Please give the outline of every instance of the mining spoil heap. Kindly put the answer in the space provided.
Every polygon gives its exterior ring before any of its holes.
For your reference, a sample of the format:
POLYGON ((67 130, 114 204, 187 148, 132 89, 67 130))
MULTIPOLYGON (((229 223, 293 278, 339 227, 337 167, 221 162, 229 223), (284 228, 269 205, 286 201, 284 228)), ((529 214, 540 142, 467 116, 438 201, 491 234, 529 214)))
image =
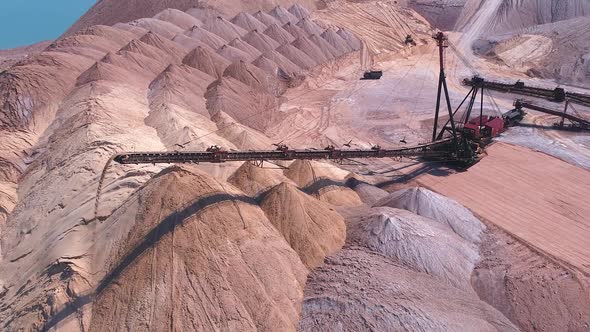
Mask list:
POLYGON ((321 265, 326 256, 334 253, 341 248, 344 243, 345 233, 345 225, 342 217, 327 205, 302 192, 296 186, 286 183, 281 183, 266 193, 261 203, 261 207, 276 228, 285 238, 294 250, 298 253, 301 260, 310 269, 321 265))
POLYGON ((295 40, 295 37, 277 24, 271 24, 264 32, 265 34, 272 38, 276 41, 281 45, 289 43, 295 40))
POLYGON ((195 170, 178 168, 168 169, 158 175, 129 199, 146 202, 142 207, 132 204, 122 206, 114 218, 132 218, 141 221, 120 244, 120 256, 109 257, 106 264, 111 267, 111 272, 105 276, 97 288, 90 329, 102 330, 106 329, 127 330, 143 325, 160 330, 170 329, 168 317, 175 317, 173 327, 185 330, 236 329, 240 330, 273 329, 292 329, 297 323, 306 270, 294 251, 288 246, 255 203, 240 192, 195 170), (152 313, 148 315, 131 314, 140 308, 152 313), (216 294, 212 301, 207 294, 216 294))
MULTIPOLYGON (((0 331, 124 331, 147 330, 295 331, 299 330, 586 331, 590 322, 588 197, 590 160, 587 135, 546 130, 539 126, 558 120, 531 112, 523 121, 536 126, 512 128, 487 150, 488 155, 463 173, 437 165, 387 159, 369 160, 228 162, 193 165, 148 164, 122 165, 112 157, 122 152, 165 151, 170 153, 207 150, 246 151, 297 149, 308 151, 410 146, 429 141, 439 65, 432 36, 438 23, 456 29, 449 36, 447 81, 453 107, 459 103, 468 91, 458 83, 475 69, 481 74, 513 80, 537 77, 537 84, 555 87, 554 79, 584 85, 587 81, 588 6, 583 0, 527 3, 512 1, 278 1, 130 1, 100 0, 61 38, 48 44, 0 53, 0 331), (381 80, 358 80, 369 66, 384 70, 381 80), (415 43, 404 42, 409 34, 415 43)), ((510 109, 513 95, 488 94, 497 104, 483 107, 486 115, 510 109)))

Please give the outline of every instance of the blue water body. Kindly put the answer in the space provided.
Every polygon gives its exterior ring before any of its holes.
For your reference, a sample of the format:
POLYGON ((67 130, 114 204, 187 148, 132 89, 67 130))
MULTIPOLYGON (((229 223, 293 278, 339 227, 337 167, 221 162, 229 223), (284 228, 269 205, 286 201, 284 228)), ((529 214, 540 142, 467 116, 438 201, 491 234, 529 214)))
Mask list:
POLYGON ((0 49, 11 48, 28 45, 41 41, 54 39, 58 37, 62 34, 81 16, 97 1, 95 0, 0 0, 0 49))

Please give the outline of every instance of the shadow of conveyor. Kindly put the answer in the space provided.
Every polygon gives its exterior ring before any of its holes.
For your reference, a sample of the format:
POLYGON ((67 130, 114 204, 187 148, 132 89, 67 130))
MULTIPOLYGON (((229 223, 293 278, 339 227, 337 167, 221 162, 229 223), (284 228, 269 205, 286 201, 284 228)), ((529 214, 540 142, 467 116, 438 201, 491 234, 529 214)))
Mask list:
POLYGON ((388 180, 377 183, 375 186, 379 188, 383 188, 392 185, 397 184, 401 184, 413 180, 422 175, 427 174, 438 177, 444 177, 448 176, 454 172, 454 169, 444 166, 440 163, 424 163, 419 167, 406 174, 398 174, 390 176, 391 180, 388 180))
POLYGON ((93 292, 76 298, 59 311, 48 320, 43 327, 42 331, 46 331, 56 326, 61 322, 84 306, 93 301, 95 297, 99 295, 139 257, 148 249, 156 244, 163 237, 174 230, 177 226, 181 225, 188 219, 208 207, 225 202, 241 202, 253 205, 257 205, 256 201, 250 197, 242 195, 233 195, 226 193, 219 193, 199 198, 180 210, 173 213, 166 217, 147 234, 142 241, 127 254, 102 280, 93 292))
MULTIPOLYGON (((99 295, 139 257, 148 249, 153 246, 165 235, 172 232, 177 226, 181 225, 189 218, 209 207, 224 202, 241 202, 257 206, 271 190, 267 190, 259 195, 256 199, 243 195, 233 195, 226 193, 219 193, 199 198, 180 210, 171 214, 165 218, 145 236, 143 240, 124 257, 119 264, 112 269, 102 280, 93 292, 77 297, 47 321, 42 330, 46 331, 56 326, 72 314, 76 313, 79 309, 90 303, 99 295)), ((391 176, 392 180, 381 182, 375 186, 382 188, 392 184, 403 183, 424 174, 430 174, 436 176, 447 176, 452 173, 450 169, 443 169, 440 163, 427 163, 412 171, 411 173, 391 176)), ((320 178, 301 189, 305 193, 313 195, 328 187, 354 188, 360 184, 366 182, 355 179, 349 179, 345 181, 337 181, 326 178, 320 178)))
POLYGON ((566 128, 568 127, 561 128, 551 125, 546 125, 527 123, 520 123, 514 127, 518 127, 529 128, 541 129, 551 131, 570 131, 574 132, 579 131, 584 131, 582 130, 576 130, 572 128, 572 129, 566 128))
POLYGON ((346 183, 342 181, 338 181, 327 178, 320 178, 315 181, 302 188, 302 191, 310 195, 318 194, 321 190, 330 187, 344 187, 348 188, 348 187, 346 183))

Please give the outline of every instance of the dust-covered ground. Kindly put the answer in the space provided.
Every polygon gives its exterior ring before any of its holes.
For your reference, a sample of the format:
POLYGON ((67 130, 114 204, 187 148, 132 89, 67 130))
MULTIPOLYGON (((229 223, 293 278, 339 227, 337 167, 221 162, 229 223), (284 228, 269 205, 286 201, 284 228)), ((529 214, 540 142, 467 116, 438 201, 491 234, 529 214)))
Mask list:
MULTIPOLYGON (((484 331, 583 330, 588 328, 588 188, 589 154, 587 136, 545 129, 555 119, 530 112, 521 127, 509 129, 488 151, 488 156, 466 172, 459 173, 443 165, 416 164, 411 160, 380 160, 340 165, 304 160, 258 166, 246 162, 205 165, 118 165, 109 158, 122 151, 200 151, 214 145, 230 150, 270 150, 282 144, 295 148, 398 146, 430 141, 439 65, 431 22, 449 27, 450 47, 445 51, 447 75, 452 105, 458 105, 468 91, 459 81, 475 74, 510 81, 526 79, 535 85, 553 87, 574 72, 573 85, 584 85, 583 46, 570 49, 560 28, 585 20, 587 8, 581 0, 573 7, 558 5, 553 12, 511 1, 448 1, 441 12, 425 1, 218 2, 192 9, 193 2, 115 2, 102 0, 63 37, 0 73, 0 326, 6 330, 373 330, 429 330, 484 331), (358 80, 368 67, 384 70, 381 80, 358 80), (511 38, 485 43, 481 34, 490 30, 511 38), (431 10, 425 18, 411 8, 431 10), (529 18, 514 25, 514 14, 529 18), (417 45, 403 43, 410 34, 417 45), (556 70, 561 61, 574 65, 556 70)), ((494 115, 510 110, 515 96, 491 92, 485 95, 484 113, 494 115)), ((584 87, 566 86, 586 94, 584 87)), ((579 40, 588 32, 579 28, 579 40)))

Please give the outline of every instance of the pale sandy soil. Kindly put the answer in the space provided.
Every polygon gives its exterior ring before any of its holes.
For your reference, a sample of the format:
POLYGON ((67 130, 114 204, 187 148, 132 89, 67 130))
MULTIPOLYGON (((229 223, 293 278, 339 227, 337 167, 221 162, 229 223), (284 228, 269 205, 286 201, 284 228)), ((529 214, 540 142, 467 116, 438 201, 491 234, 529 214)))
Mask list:
POLYGON ((589 172, 547 155, 516 146, 498 143, 487 149, 488 156, 467 171, 447 176, 424 175, 418 178, 418 182, 442 194, 456 199, 482 218, 494 224, 541 251, 581 270, 586 274, 590 274, 590 219, 590 206, 587 201, 590 196, 590 176, 589 172))
MULTIPOLYGON (((369 147, 372 142, 395 147, 428 141, 431 131, 438 66, 431 28, 419 15, 392 2, 329 1, 310 13, 305 7, 273 7, 293 1, 250 2, 210 1, 214 9, 164 10, 168 2, 152 2, 135 11, 135 1, 101 1, 77 24, 131 22, 90 28, 52 44, 48 50, 0 74, 2 93, 0 172, 0 320, 4 329, 133 330, 151 325, 156 329, 301 330, 343 327, 354 329, 403 327, 408 329, 475 330, 552 329, 567 325, 573 329, 587 327, 587 312, 583 310, 585 286, 562 273, 588 273, 588 172, 547 155, 500 142, 491 147, 488 156, 466 173, 381 159, 355 166, 303 161, 270 166, 272 170, 234 163, 188 167, 115 165, 100 175, 111 155, 120 151, 202 149, 215 144, 227 149, 272 149, 279 141, 294 148, 336 146, 369 147), (370 57, 385 74, 380 81, 359 81, 370 57), (458 201, 418 188, 391 194, 364 182, 376 183, 389 190, 421 184, 458 201), (517 237, 490 232, 473 214, 517 237), (493 302, 503 279, 508 300, 493 302), (402 44, 408 32, 417 40, 415 48, 402 44), (537 285, 549 277, 550 295, 537 285), (548 296, 557 310, 548 309, 543 296, 548 296), (233 16, 243 9, 254 15, 233 16), (390 206, 369 209, 365 204, 390 206), (551 269, 537 268, 550 261, 551 269)), ((511 80, 527 78, 526 72, 548 49, 510 64, 469 56, 472 66, 447 50, 447 73, 453 106, 468 92, 459 81, 475 73, 511 80)), ((589 151, 583 137, 535 129, 528 133, 507 132, 502 137, 582 165, 589 151)), ((493 9, 478 14, 470 23, 468 14, 479 2, 472 0, 459 18, 470 41, 486 30, 483 20, 494 19, 493 9)), ((514 96, 493 94, 498 107, 486 105, 487 115, 510 109, 514 96)), ((533 113, 525 121, 535 124, 551 121, 533 113)), ((545 42, 538 37, 520 47, 525 51, 545 42)), ((451 42, 456 45, 463 33, 451 33, 451 42)), ((555 86, 551 80, 537 80, 538 85, 555 86)), ((193 1, 175 2, 176 7, 191 6, 193 1)))
MULTIPOLYGON (((243 35, 246 51, 265 53, 278 62, 289 64, 276 49, 281 45, 262 32, 241 30, 227 19, 213 19, 198 27, 199 22, 179 13, 167 11, 155 18, 144 18, 114 27, 95 26, 53 43, 48 50, 1 74, 2 102, 1 124, 2 166, 0 181, 2 268, 0 272, 1 315, 2 329, 26 329, 103 330, 106 324, 125 330, 153 320, 170 327, 167 317, 175 311, 174 288, 196 300, 183 300, 189 311, 214 293, 221 304, 203 310, 203 317, 222 317, 206 323, 190 314, 174 318, 180 328, 221 328, 241 317, 235 326, 294 330, 299 315, 302 286, 307 269, 300 267, 317 265, 342 245, 345 231, 332 205, 361 204, 356 192, 341 185, 349 172, 316 172, 307 167, 284 175, 299 180, 303 188, 275 189, 264 203, 273 225, 254 200, 223 182, 241 165, 233 164, 200 166, 222 190, 200 192, 193 183, 185 196, 172 178, 171 190, 157 191, 168 170, 152 182, 164 210, 137 217, 136 211, 157 206, 146 202, 147 181, 167 166, 114 167, 101 174, 113 151, 199 149, 215 144, 231 149, 270 149, 273 143, 262 131, 282 119, 277 109, 284 97, 280 96, 291 82, 301 82, 306 74, 329 76, 339 65, 334 49, 317 36, 301 36, 300 54, 322 54, 328 63, 315 62, 307 69, 291 68, 286 76, 270 63, 264 70, 247 63, 231 63, 217 49, 243 35), (265 258, 272 252, 290 257, 284 266, 261 262, 255 255, 245 254, 251 267, 229 274, 231 280, 252 270, 274 280, 254 280, 278 317, 250 309, 238 309, 214 288, 233 283, 217 273, 211 289, 202 292, 190 282, 194 279, 187 264, 194 264, 195 253, 218 269, 207 250, 223 252, 230 232, 217 230, 221 246, 204 246, 201 255, 191 249, 190 231, 185 246, 167 236, 171 218, 194 200, 200 204, 233 207, 242 223, 262 222, 259 234, 250 241, 243 237, 242 224, 230 223, 238 229, 235 260, 230 270, 245 266, 239 256, 257 246, 266 247, 265 258), (141 310, 130 319, 102 319, 137 312, 143 306, 167 308, 151 318, 141 310), (301 214, 297 229, 310 229, 309 236, 288 229, 294 212, 301 212, 300 205, 310 210, 301 214), (145 253, 172 252, 178 259, 154 261, 145 253), (239 208, 240 202, 257 211, 250 215, 239 208), (290 203, 294 207, 282 210, 277 205, 290 203), (184 26, 197 23, 197 28, 184 29, 174 23, 184 26), (318 244, 310 251, 306 241, 314 241, 318 244), (128 290, 121 293, 117 283, 125 284, 128 290), (283 279, 293 280, 292 286, 284 287, 283 279), (327 183, 315 185, 315 175, 327 183), (262 274, 261 264, 273 270, 262 274), (153 286, 151 294, 143 287, 149 283, 153 286), (154 268, 164 265, 173 266, 172 270, 154 268), (191 44, 185 38, 194 39, 203 43, 191 44), (267 240, 277 241, 274 250, 267 240), (272 233, 279 236, 273 240, 266 236, 272 233), (149 251, 144 240, 152 241, 149 251), (180 247, 190 256, 180 255, 180 247), (161 298, 162 290, 171 297, 161 298), (344 201, 339 192, 347 193, 344 201)), ((262 302, 240 278, 235 286, 244 308, 262 302)), ((284 8, 274 10, 274 16, 287 15, 294 24, 300 20, 284 8)), ((352 35, 342 34, 340 45, 357 41, 352 35)), ((302 27, 319 29, 309 21, 302 27)), ((303 10, 291 10, 303 17, 303 10)), ((230 211, 221 215, 231 219, 230 211)))
POLYGON ((494 224, 545 254, 554 258, 568 266, 574 267, 586 274, 590 273, 589 247, 590 224, 587 217, 590 206, 588 202, 590 183, 588 171, 542 152, 536 152, 524 147, 503 143, 496 143, 488 148, 487 154, 481 161, 464 172, 457 172, 451 169, 409 163, 399 163, 394 166, 385 162, 350 169, 366 175, 381 186, 390 190, 395 190, 413 185, 422 185, 457 200, 487 222, 494 224))

